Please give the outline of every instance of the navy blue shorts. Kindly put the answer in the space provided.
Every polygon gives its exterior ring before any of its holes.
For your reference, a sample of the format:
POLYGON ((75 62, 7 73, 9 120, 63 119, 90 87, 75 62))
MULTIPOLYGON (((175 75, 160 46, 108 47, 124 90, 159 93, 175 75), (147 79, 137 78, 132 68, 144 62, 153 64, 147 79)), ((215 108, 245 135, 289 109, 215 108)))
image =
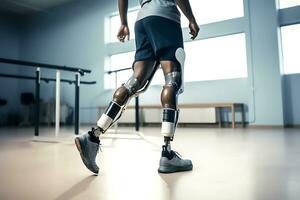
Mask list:
POLYGON ((157 16, 150 16, 140 20, 135 23, 135 40, 136 46, 135 61, 154 60, 158 61, 165 60, 169 60, 177 62, 175 55, 176 50, 179 48, 183 48, 183 41, 182 30, 180 24, 176 22, 166 18, 157 16))

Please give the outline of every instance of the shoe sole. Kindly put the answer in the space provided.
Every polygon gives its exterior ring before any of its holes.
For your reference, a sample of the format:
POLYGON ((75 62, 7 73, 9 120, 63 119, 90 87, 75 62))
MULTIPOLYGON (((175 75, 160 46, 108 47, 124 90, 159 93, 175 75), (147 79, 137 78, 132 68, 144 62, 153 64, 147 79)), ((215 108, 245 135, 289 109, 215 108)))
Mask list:
POLYGON ((83 161, 83 153, 81 147, 79 138, 75 138, 75 143, 78 150, 83 161))
POLYGON ((180 167, 164 166, 160 166, 158 170, 159 173, 164 173, 166 174, 171 173, 182 172, 187 171, 191 171, 193 169, 193 165, 191 165, 187 167, 180 167))

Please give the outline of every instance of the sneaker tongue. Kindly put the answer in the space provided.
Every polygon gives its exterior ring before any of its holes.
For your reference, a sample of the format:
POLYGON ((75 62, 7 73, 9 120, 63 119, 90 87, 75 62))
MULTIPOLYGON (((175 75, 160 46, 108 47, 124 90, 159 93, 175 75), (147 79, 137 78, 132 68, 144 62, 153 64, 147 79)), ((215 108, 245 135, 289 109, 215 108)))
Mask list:
POLYGON ((172 146, 168 145, 167 144, 166 149, 168 152, 171 152, 171 147, 172 146))

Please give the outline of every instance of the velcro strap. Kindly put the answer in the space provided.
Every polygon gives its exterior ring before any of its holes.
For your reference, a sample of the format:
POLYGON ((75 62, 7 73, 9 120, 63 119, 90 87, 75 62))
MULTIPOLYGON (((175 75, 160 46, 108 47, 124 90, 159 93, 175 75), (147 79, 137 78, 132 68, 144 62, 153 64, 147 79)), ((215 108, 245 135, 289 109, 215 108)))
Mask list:
POLYGON ((166 122, 175 123, 176 121, 177 116, 175 115, 177 115, 176 110, 172 109, 163 109, 163 122, 166 122))
POLYGON ((111 100, 110 104, 107 109, 105 113, 106 115, 110 117, 110 118, 114 120, 117 115, 121 109, 121 106, 116 103, 112 101, 111 100))

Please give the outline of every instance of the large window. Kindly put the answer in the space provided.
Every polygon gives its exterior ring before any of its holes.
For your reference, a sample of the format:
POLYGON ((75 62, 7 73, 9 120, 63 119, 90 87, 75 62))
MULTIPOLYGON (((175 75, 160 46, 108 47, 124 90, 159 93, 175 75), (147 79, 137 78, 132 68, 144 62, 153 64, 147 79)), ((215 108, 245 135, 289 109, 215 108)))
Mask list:
POLYGON ((300 48, 300 23, 296 25, 286 26, 281 28, 282 38, 282 46, 283 56, 284 72, 285 74, 300 73, 300 60, 299 56, 300 48))
POLYGON ((279 0, 280 9, 281 8, 286 8, 300 5, 300 0, 279 0))
MULTIPOLYGON (((184 78, 185 82, 213 80, 239 78, 243 78, 247 77, 247 64, 245 40, 245 34, 236 34, 232 35, 202 40, 194 41, 185 43, 186 58, 184 74, 184 78)), ((134 52, 129 52, 113 55, 111 56, 108 68, 105 70, 114 70, 129 67, 131 67, 134 59, 134 52)), ((105 88, 110 89, 114 88, 117 80, 117 86, 119 86, 123 83, 125 83, 132 74, 132 70, 120 72, 115 77, 115 74, 105 75, 105 88)), ((152 85, 165 83, 162 71, 159 69, 153 79, 152 85)))
MULTIPOLYGON (((128 52, 126 53, 116 54, 109 57, 108 67, 107 65, 106 70, 107 71, 111 71, 125 68, 132 67, 132 66, 134 59, 134 53, 136 52, 128 52)), ((107 89, 113 89, 117 87, 121 86, 121 84, 126 83, 128 79, 132 76, 133 71, 131 70, 125 70, 127 71, 122 71, 117 73, 116 75, 115 73, 109 74, 105 74, 104 85, 106 90, 107 89)), ((161 69, 158 69, 151 82, 151 85, 160 85, 164 83, 164 78, 163 73, 161 69)))
POLYGON ((246 55, 245 34, 237 34, 233 35, 191 42, 185 44, 186 57, 185 68, 185 82, 195 81, 212 80, 223 79, 240 78, 247 77, 247 62, 246 55))
MULTIPOLYGON (((126 52, 128 53, 124 53, 113 55, 109 58, 108 66, 106 67, 106 71, 109 71, 121 69, 131 67, 134 59, 134 52, 126 52)), ((113 89, 113 88, 121 86, 121 84, 126 82, 132 74, 132 70, 125 70, 127 71, 122 71, 117 73, 117 76, 115 73, 109 74, 105 74, 105 89, 113 89)))
MULTIPOLYGON (((199 24, 204 24, 231 19, 244 16, 243 0, 190 0, 190 3, 194 14, 196 19, 199 24)), ((184 15, 182 13, 182 24, 183 28, 188 26, 188 21, 184 15)))
MULTIPOLYGON (((119 29, 121 24, 120 21, 120 17, 119 15, 115 15, 110 17, 109 22, 110 27, 109 30, 109 42, 118 42, 117 35, 119 29)), ((136 20, 138 11, 136 10, 132 11, 129 11, 127 17, 129 27, 130 31, 130 39, 134 39, 135 38, 134 31, 134 24, 136 20)))

